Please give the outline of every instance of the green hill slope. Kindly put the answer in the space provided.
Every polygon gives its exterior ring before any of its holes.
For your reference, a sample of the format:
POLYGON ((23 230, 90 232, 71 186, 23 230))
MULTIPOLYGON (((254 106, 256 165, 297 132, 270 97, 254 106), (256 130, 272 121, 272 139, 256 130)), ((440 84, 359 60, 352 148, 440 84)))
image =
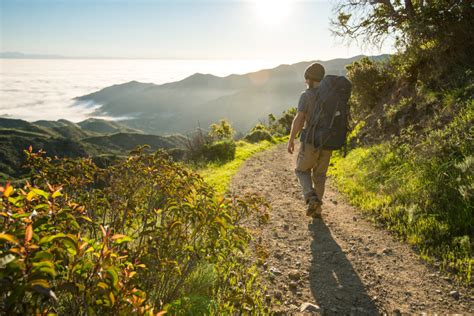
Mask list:
POLYGON ((355 127, 351 135, 350 150, 346 158, 340 157, 335 160, 331 172, 340 190, 346 194, 352 202, 416 248, 424 259, 437 265, 443 270, 455 273, 466 284, 473 285, 474 248, 474 79, 470 71, 461 68, 442 81, 433 80, 434 75, 413 80, 413 74, 404 72, 412 61, 417 64, 423 56, 407 53, 395 57, 387 63, 374 63, 366 59, 351 65, 348 75, 354 85, 351 106, 355 127))
POLYGON ((0 178, 6 180, 23 177, 26 171, 22 167, 25 157, 24 151, 31 145, 35 151, 42 149, 50 156, 67 157, 92 157, 100 155, 124 155, 137 146, 148 145, 154 150, 161 148, 169 150, 174 153, 179 154, 175 149, 182 150, 185 146, 185 137, 179 135, 169 136, 162 136, 141 134, 139 130, 129 128, 119 123, 95 119, 90 119, 76 124, 65 120, 51 121, 38 121, 32 123, 22 120, 0 118, 0 178))

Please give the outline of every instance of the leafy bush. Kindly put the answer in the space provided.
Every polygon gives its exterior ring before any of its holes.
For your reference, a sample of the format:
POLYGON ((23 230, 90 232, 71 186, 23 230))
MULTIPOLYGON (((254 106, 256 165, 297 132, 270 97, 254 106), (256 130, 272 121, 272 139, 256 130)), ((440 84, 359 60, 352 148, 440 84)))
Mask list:
POLYGON ((130 237, 120 234, 115 234, 112 229, 93 222, 84 206, 80 206, 61 193, 61 187, 49 185, 47 190, 42 190, 37 187, 28 185, 23 189, 16 189, 8 184, 2 191, 2 215, 4 222, 3 231, 0 235, 0 274, 2 287, 0 311, 6 314, 30 314, 56 312, 78 314, 94 312, 99 314, 116 312, 127 313, 136 312, 142 314, 152 309, 145 303, 146 293, 135 287, 137 270, 143 267, 137 259, 133 260, 127 253, 127 243, 131 241, 130 237))
POLYGON ((268 119, 268 129, 272 135, 279 136, 289 135, 294 117, 296 116, 297 110, 295 107, 293 107, 283 112, 281 116, 277 118, 273 114, 269 114, 268 119))
POLYGON ((234 159, 236 150, 236 143, 232 140, 224 140, 204 145, 203 151, 202 153, 205 160, 210 161, 215 161, 224 162, 229 161, 234 159))
POLYGON ((28 155, 32 184, 22 189, 7 185, 2 191, 2 209, 0 215, 4 217, 4 227, 0 239, 0 274, 2 286, 0 307, 4 313, 36 313, 59 312, 63 314, 110 313, 143 314, 171 308, 179 302, 205 295, 202 300, 211 302, 206 305, 217 314, 244 309, 264 314, 263 292, 255 278, 255 268, 243 259, 251 235, 240 224, 249 217, 257 218, 260 223, 266 220, 265 205, 259 197, 251 196, 242 199, 216 197, 212 188, 205 184, 201 177, 179 164, 173 163, 164 151, 146 155, 141 151, 132 152, 128 158, 100 170, 89 158, 76 160, 49 158, 31 151, 28 155), (196 284, 196 275, 204 267, 209 267, 212 282, 207 283, 211 288, 205 291, 198 287, 194 293, 190 284, 196 284))
POLYGON ((273 141, 273 138, 270 132, 266 126, 262 124, 258 124, 243 138, 247 141, 251 143, 255 143, 266 140, 267 141, 273 141))
POLYGON ((353 89, 351 101, 351 114, 357 118, 363 118, 377 105, 385 98, 386 100, 389 89, 394 83, 394 78, 389 72, 387 64, 382 62, 372 61, 369 58, 365 57, 360 60, 353 63, 347 66, 348 71, 347 75, 353 86, 353 89))
POLYGON ((211 124, 209 132, 205 134, 199 129, 188 143, 188 153, 187 158, 192 161, 199 163, 205 162, 225 162, 234 159, 235 155, 236 146, 232 136, 235 132, 229 122, 225 120, 221 120, 219 124, 211 124))
POLYGON ((211 141, 219 141, 228 139, 232 139, 232 138, 235 133, 235 132, 231 125, 227 120, 223 119, 221 119, 218 124, 214 123, 210 125, 209 130, 208 137, 209 137, 211 141))
POLYGON ((268 131, 257 130, 251 132, 246 135, 245 135, 244 139, 250 143, 257 143, 263 141, 261 140, 273 141, 273 137, 272 136, 268 131))

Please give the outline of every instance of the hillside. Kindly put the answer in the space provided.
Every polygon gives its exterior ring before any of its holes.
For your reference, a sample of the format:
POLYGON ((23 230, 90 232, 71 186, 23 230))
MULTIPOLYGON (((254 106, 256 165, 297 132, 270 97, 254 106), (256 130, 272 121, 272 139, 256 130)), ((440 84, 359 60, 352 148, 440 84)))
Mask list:
POLYGON ((102 120, 100 119, 91 118, 80 122, 77 124, 82 130, 91 132, 102 133, 116 133, 120 132, 137 133, 141 133, 141 131, 137 129, 133 129, 119 123, 120 122, 102 120))
MULTIPOLYGON (((180 81, 159 85, 134 81, 105 88, 94 93, 78 97, 77 101, 92 102, 102 105, 95 114, 129 118, 120 122, 132 128, 137 128, 153 134, 173 133, 177 132, 182 133, 191 131, 198 125, 205 126, 222 118, 228 118, 238 131, 245 132, 260 120, 266 118, 268 113, 279 113, 288 108, 295 105, 301 92, 304 88, 303 74, 306 67, 312 62, 308 61, 289 65, 281 65, 272 69, 266 69, 241 75, 231 75, 224 77, 197 73, 180 81)), ((325 66, 327 74, 336 74, 341 75, 346 73, 345 66, 360 59, 364 56, 356 56, 348 59, 337 59, 320 62, 325 66)), ((370 57, 375 60, 387 59, 386 55, 370 57)))
POLYGON ((92 157, 100 155, 123 155, 138 146, 148 144, 153 151, 160 148, 171 150, 184 148, 186 138, 179 135, 168 136, 146 135, 140 131, 126 127, 119 123, 104 120, 92 119, 77 123, 70 122, 66 120, 50 121, 39 121, 31 123, 23 120, 0 118, 0 178, 5 179, 19 178, 26 172, 21 167, 25 157, 24 150, 31 145, 35 150, 44 149, 49 156, 70 157, 92 157))

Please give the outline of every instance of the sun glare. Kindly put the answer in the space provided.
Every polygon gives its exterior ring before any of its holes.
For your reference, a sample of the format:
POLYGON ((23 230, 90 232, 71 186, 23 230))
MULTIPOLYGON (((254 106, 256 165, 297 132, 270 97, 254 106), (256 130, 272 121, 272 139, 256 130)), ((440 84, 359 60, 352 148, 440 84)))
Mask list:
POLYGON ((255 0, 255 11, 258 19, 261 23, 265 25, 272 26, 280 24, 287 18, 291 9, 293 0, 255 0))

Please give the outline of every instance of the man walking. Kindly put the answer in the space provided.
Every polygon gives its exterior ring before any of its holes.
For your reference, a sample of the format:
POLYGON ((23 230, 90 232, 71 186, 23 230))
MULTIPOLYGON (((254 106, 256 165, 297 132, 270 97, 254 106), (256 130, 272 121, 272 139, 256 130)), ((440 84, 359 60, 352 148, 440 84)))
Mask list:
MULTIPOLYGON (((330 160, 332 150, 323 149, 322 146, 316 149, 312 143, 306 143, 303 136, 302 139, 297 159, 295 172, 303 191, 303 195, 307 205, 307 215, 316 218, 320 218, 322 201, 325 188, 326 175, 330 160)), ((288 143, 288 151, 291 155, 294 150, 294 141, 296 136, 303 128, 307 129, 310 123, 309 122, 311 115, 315 109, 317 94, 320 84, 325 74, 325 69, 320 63, 312 63, 305 71, 304 77, 308 88, 301 94, 299 101, 296 115, 293 121, 290 136, 288 143)))

